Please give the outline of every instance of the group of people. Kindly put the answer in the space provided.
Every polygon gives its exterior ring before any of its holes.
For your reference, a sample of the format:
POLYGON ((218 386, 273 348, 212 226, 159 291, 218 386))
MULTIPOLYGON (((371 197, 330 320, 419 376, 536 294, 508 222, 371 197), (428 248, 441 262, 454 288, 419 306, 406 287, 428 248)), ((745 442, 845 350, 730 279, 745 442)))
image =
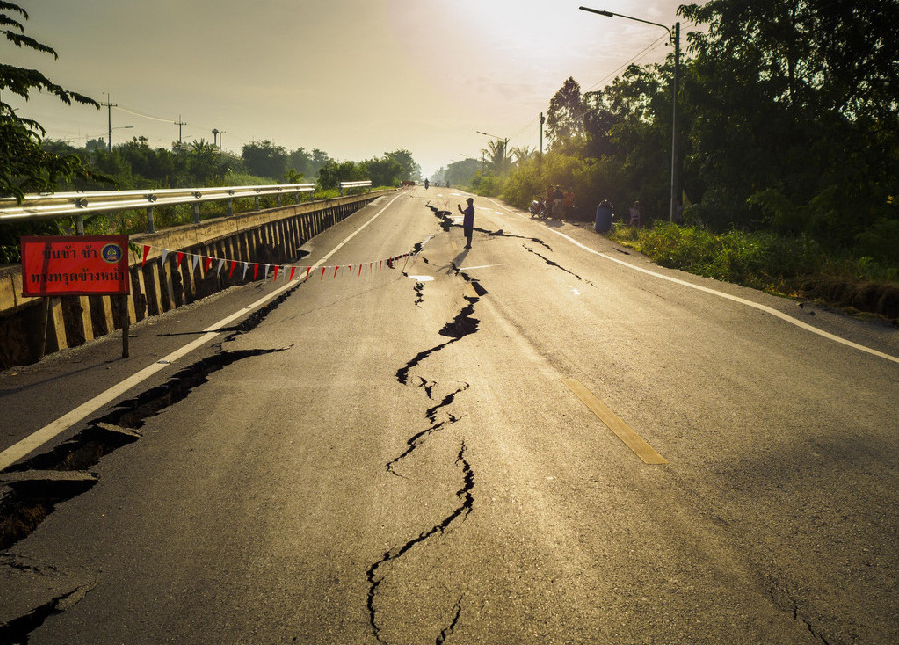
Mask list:
POLYGON ((552 216, 557 219, 562 219, 566 210, 574 209, 574 193, 571 191, 563 191, 559 185, 555 186, 550 186, 547 192, 547 198, 546 202, 547 208, 551 208, 552 216))
MULTIPOLYGON (((563 193, 558 185, 550 188, 547 194, 546 205, 552 204, 553 216, 561 218, 565 208, 574 207, 574 196, 571 192, 563 193)), ((614 215, 612 203, 607 199, 603 199, 597 207, 596 219, 593 227, 596 232, 601 233, 608 232, 612 227, 612 222, 614 215)), ((465 249, 471 249, 474 226, 474 198, 467 198, 467 207, 463 210, 461 205, 457 205, 458 210, 464 216, 462 225, 466 241, 465 249)), ((629 226, 641 226, 641 207, 639 201, 635 201, 633 205, 629 210, 629 226)))

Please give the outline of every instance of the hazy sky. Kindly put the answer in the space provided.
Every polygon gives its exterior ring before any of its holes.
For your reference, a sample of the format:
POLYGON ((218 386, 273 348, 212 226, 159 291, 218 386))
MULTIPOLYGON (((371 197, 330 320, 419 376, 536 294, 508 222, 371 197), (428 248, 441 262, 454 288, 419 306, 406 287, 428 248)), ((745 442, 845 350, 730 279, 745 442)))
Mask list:
MULTIPOLYGON (((450 162, 478 155, 490 140, 476 130, 510 138, 510 146, 538 146, 538 116, 569 75, 586 90, 606 85, 621 67, 637 56, 640 63, 658 62, 670 51, 665 30, 624 19, 611 19, 577 10, 581 4, 673 26, 680 0, 100 0, 16 0, 30 13, 25 33, 56 49, 60 60, 0 42, 3 63, 37 68, 58 84, 105 102, 107 92, 118 107, 112 110, 113 128, 113 144, 143 134, 153 147, 167 146, 178 138, 177 119, 183 120, 182 140, 213 139, 212 128, 221 130, 224 147, 239 153, 243 143, 267 139, 287 148, 319 148, 340 160, 361 161, 402 147, 410 150, 427 175, 450 162)), ((83 145, 87 137, 106 137, 107 111, 78 106, 65 108, 58 100, 35 94, 28 103, 14 102, 20 114, 38 120, 52 137, 83 145)))

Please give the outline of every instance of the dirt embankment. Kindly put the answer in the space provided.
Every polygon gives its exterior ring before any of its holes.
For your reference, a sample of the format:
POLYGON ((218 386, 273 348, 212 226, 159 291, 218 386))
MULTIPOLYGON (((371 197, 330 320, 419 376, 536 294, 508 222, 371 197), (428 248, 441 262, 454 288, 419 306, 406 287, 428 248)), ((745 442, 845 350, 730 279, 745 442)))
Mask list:
POLYGON ((872 283, 835 276, 809 276, 800 281, 800 292, 807 298, 821 301, 828 305, 845 309, 851 313, 860 312, 876 314, 892 320, 895 324, 899 324, 899 287, 892 285, 872 283))

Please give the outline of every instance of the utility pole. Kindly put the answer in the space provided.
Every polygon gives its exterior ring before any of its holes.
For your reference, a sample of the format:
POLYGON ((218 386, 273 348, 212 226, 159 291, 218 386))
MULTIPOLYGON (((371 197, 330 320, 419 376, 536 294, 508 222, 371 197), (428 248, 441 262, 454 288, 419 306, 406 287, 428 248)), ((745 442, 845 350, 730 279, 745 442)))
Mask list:
POLYGON ((117 104, 111 104, 109 93, 107 93, 107 102, 101 105, 108 107, 108 150, 110 153, 112 148, 111 139, 112 134, 111 113, 111 107, 117 106, 117 104))
POLYGON ((644 19, 603 10, 592 9, 582 6, 578 9, 607 17, 613 17, 624 18, 665 29, 669 33, 669 38, 675 49, 674 62, 674 70, 672 82, 672 131, 671 164, 670 198, 669 207, 669 220, 674 223, 680 219, 678 204, 679 167, 677 109, 680 48, 680 22, 675 23, 673 30, 664 24, 650 22, 644 19))
POLYGON ((179 148, 182 142, 182 126, 187 124, 186 122, 182 122, 181 120, 181 116, 179 113, 179 120, 173 123, 179 127, 179 138, 178 140, 179 148))
POLYGON ((546 119, 541 111, 539 119, 540 128, 539 126, 539 146, 540 154, 543 155, 543 126, 546 120, 546 119))

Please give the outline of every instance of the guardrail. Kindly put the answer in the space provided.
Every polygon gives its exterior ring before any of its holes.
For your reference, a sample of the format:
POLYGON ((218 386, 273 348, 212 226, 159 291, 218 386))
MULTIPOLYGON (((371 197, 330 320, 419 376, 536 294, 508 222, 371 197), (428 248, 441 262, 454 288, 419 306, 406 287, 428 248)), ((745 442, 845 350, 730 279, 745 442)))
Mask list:
POLYGON ((203 202, 228 200, 228 216, 233 215, 232 199, 255 198, 258 211, 258 197, 268 195, 277 195, 280 207, 282 194, 295 194, 296 203, 300 203, 300 193, 308 193, 311 201, 315 188, 315 184, 278 184, 274 185, 151 190, 75 192, 35 194, 26 195, 21 205, 13 198, 0 198, 0 223, 55 219, 74 216, 76 220, 76 232, 83 235, 83 217, 87 214, 143 208, 147 208, 147 233, 156 233, 152 208, 159 206, 192 203, 194 223, 200 223, 199 208, 203 202))
POLYGON ((344 197, 344 189, 361 188, 365 187, 370 189, 373 183, 369 180, 364 181, 346 182, 339 182, 340 195, 344 197))

